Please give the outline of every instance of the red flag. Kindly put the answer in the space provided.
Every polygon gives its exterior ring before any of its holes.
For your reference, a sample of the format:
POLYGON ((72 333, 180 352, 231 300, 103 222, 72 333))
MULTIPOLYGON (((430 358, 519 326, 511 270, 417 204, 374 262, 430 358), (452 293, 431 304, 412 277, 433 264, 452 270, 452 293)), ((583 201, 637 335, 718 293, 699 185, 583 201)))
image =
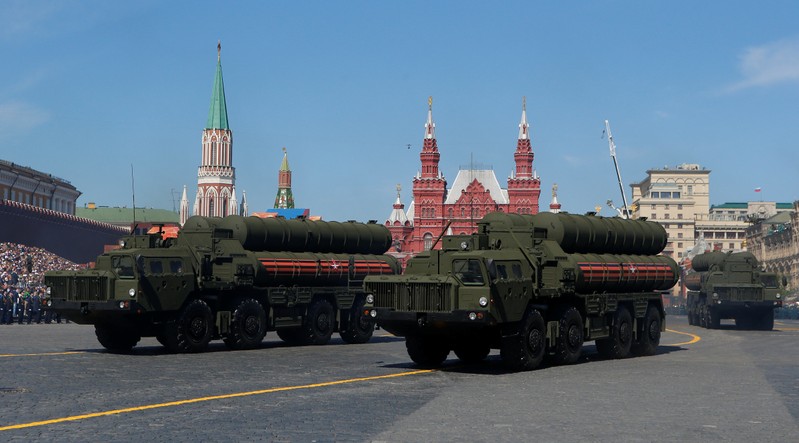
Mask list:
POLYGON ((760 187, 756 187, 758 188, 755 188, 754 192, 761 192, 761 188, 760 187))

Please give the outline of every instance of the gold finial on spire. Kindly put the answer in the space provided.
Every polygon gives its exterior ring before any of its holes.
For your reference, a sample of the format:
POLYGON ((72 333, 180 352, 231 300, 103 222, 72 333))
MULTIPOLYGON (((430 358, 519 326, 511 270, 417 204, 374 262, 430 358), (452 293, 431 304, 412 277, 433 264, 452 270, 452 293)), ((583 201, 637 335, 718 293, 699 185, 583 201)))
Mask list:
POLYGON ((285 147, 282 147, 282 150, 284 154, 288 151, 287 150, 285 147))
POLYGON ((218 45, 217 47, 218 51, 218 63, 221 59, 221 40, 218 40, 218 45))
POLYGON ((557 183, 554 183, 552 187, 552 196, 555 197, 557 196, 557 191, 558 187, 557 183))
POLYGON ((401 184, 397 184, 396 187, 397 193, 399 198, 400 195, 401 189, 401 184))
POLYGON ((526 96, 523 96, 523 110, 526 111, 526 96))
POLYGON ((432 109, 432 104, 433 100, 432 96, 429 96, 428 99, 429 108, 432 109))

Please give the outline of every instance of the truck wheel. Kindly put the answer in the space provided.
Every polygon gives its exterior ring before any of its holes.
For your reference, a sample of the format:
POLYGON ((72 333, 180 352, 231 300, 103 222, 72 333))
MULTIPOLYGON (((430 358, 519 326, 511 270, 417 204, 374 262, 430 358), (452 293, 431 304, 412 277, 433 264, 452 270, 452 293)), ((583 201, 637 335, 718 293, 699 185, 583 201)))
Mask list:
POLYGON ((363 314, 364 302, 360 296, 354 304, 350 312, 349 319, 345 328, 339 332, 340 336, 346 343, 355 344, 368 342, 371 338, 375 329, 375 319, 369 316, 363 314))
POLYGON ((168 349, 173 352, 201 352, 205 350, 212 337, 214 328, 212 311, 208 305, 202 300, 193 300, 182 310, 180 315, 176 321, 165 326, 164 338, 168 349))
POLYGON ((308 339, 308 344, 317 345, 321 345, 325 344, 330 340, 335 324, 335 314, 332 306, 326 299, 318 299, 309 307, 304 326, 308 339))
POLYGON ((538 310, 530 308, 519 325, 519 330, 517 334, 502 338, 500 353, 503 363, 510 371, 524 371, 536 369, 542 363, 546 348, 546 331, 544 319, 538 310))
POLYGON ((556 340, 552 360, 554 364, 573 364, 578 360, 581 354, 584 338, 583 320, 579 311, 574 307, 569 307, 563 310, 558 320, 559 335, 556 340))
POLYGON ((661 318, 657 308, 651 305, 647 309, 645 316, 636 340, 632 343, 631 350, 633 355, 647 356, 655 354, 661 338, 661 318))
POLYGON ((762 330, 767 331, 773 330, 774 324, 774 311, 770 310, 765 310, 759 318, 757 323, 758 329, 762 330))
POLYGON ((232 349, 254 349, 259 347, 267 332, 267 318, 266 313, 263 307, 257 300, 251 299, 244 299, 236 308, 232 316, 229 333, 224 339, 225 344, 232 349))
POLYGON ((688 310, 687 315, 688 324, 693 326, 696 323, 694 319, 694 315, 692 310, 688 310))
POLYGON ((606 338, 596 340, 597 351, 604 357, 614 359, 624 358, 629 356, 633 338, 633 334, 632 319, 628 309, 624 306, 620 305, 614 315, 613 323, 610 336, 606 338))
POLYGON ((446 343, 442 340, 434 337, 413 335, 406 337, 406 349, 410 358, 419 366, 431 368, 440 366, 446 359, 450 351, 446 343))
POLYGON ((95 334, 100 344, 108 350, 115 353, 129 353, 135 345, 140 341, 141 337, 135 332, 114 326, 102 324, 97 324, 95 327, 95 334))
POLYGON ((706 312, 706 327, 709 329, 718 329, 720 326, 720 320, 717 313, 712 309, 708 308, 706 312))
POLYGON ((475 340, 477 341, 466 343, 458 343, 454 348, 455 355, 464 363, 475 363, 483 361, 490 353, 490 344, 484 340, 475 340))

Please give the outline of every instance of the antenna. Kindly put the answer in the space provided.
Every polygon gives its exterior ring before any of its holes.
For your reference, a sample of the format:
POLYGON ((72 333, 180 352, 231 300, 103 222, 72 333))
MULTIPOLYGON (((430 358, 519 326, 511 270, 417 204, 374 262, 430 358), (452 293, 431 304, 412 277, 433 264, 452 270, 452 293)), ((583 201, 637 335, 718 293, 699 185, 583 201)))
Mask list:
POLYGON ((135 194, 135 190, 134 171, 133 164, 131 164, 131 180, 132 192, 133 214, 133 220, 131 234, 135 234, 136 222, 136 215, 135 194))
POLYGON ((622 218, 626 219, 630 217, 626 195, 625 196, 624 188, 616 155, 615 143, 614 143, 609 124, 609 120, 605 120, 605 125, 609 143, 610 155, 613 161, 615 168, 618 182, 623 202, 623 207, 621 212, 622 218))

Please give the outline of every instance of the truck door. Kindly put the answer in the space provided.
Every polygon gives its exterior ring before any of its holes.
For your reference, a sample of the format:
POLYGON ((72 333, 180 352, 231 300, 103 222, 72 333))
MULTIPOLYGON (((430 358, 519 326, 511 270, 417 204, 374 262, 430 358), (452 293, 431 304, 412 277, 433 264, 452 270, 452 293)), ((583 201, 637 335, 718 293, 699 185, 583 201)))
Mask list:
POLYGON ((534 278, 529 270, 525 274, 522 262, 515 260, 494 260, 489 263, 489 270, 492 280, 492 285, 495 289, 494 294, 494 302, 502 307, 499 310, 505 321, 515 321, 520 320, 525 311, 531 296, 532 283, 531 278, 534 278))

